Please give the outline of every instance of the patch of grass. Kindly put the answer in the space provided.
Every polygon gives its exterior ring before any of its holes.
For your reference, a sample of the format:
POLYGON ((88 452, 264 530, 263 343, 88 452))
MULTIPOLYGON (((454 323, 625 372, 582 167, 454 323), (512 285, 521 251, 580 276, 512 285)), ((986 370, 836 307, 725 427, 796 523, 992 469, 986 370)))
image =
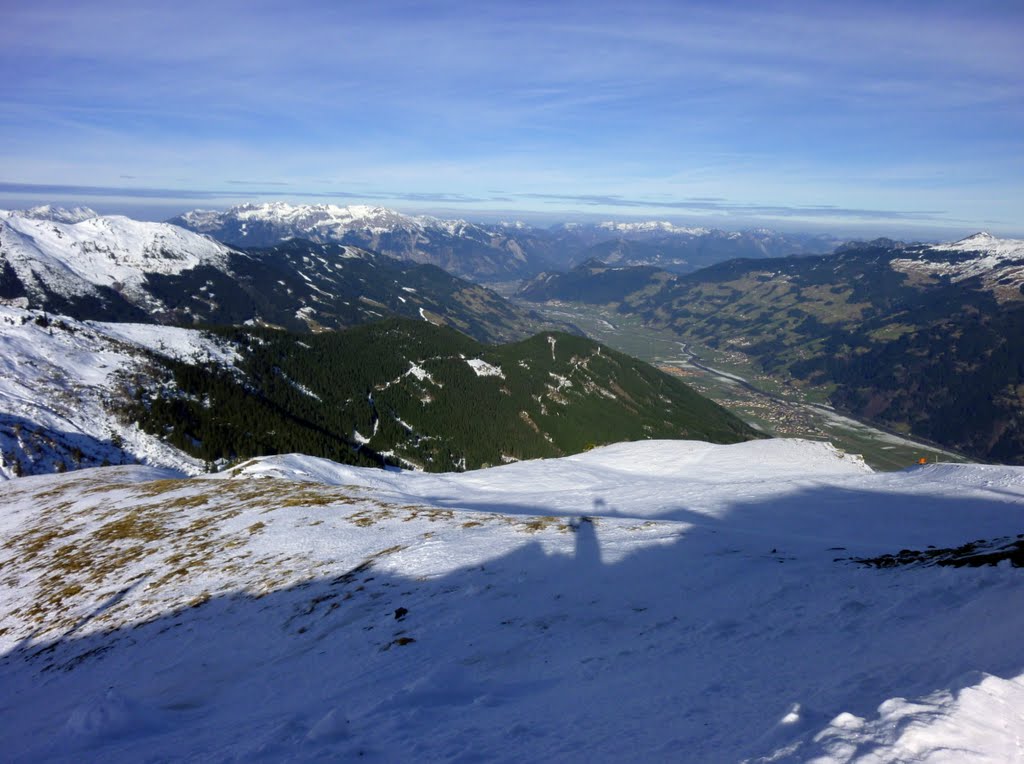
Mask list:
POLYGON ((92 535, 96 540, 108 543, 125 539, 140 539, 146 541, 159 541, 168 536, 168 530, 163 524, 152 517, 144 516, 139 510, 131 510, 122 517, 104 525, 92 535))
POLYGON ((553 516, 538 516, 525 521, 518 521, 510 520, 517 529, 530 533, 536 533, 551 528, 555 528, 561 526, 562 531, 567 528, 561 519, 553 516))
POLYGON ((52 543, 60 539, 73 535, 74 530, 66 527, 49 526, 41 528, 34 528, 17 535, 8 540, 4 545, 5 549, 18 549, 24 561, 32 560, 52 543))
POLYGON ((347 521, 360 527, 370 527, 380 522, 394 518, 397 514, 391 507, 379 505, 375 507, 361 510, 354 513, 347 518, 347 521))
POLYGON ((406 548, 406 546, 401 544, 397 544, 379 551, 372 554, 369 559, 378 559, 398 552, 406 548))
POLYGON ((158 496, 184 487, 188 484, 186 479, 160 479, 139 484, 135 487, 135 491, 138 496, 149 497, 158 496))
POLYGON ((402 519, 404 523, 424 517, 431 522, 435 522, 440 520, 451 521, 454 517, 454 512, 451 510, 411 506, 407 506, 400 508, 406 511, 406 517, 402 519))

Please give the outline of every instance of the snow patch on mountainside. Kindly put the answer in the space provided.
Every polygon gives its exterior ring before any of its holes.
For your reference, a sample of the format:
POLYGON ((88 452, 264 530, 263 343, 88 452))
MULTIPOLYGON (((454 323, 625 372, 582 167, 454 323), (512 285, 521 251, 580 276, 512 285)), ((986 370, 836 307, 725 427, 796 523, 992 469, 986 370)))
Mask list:
POLYGON ((191 329, 141 324, 88 321, 84 323, 93 328, 106 337, 117 339, 178 360, 194 364, 214 363, 224 366, 231 366, 240 359, 239 353, 230 344, 212 335, 191 329))
POLYGON ((491 364, 481 359, 467 359, 466 362, 473 370, 477 376, 496 376, 504 379, 504 374, 500 367, 491 364))

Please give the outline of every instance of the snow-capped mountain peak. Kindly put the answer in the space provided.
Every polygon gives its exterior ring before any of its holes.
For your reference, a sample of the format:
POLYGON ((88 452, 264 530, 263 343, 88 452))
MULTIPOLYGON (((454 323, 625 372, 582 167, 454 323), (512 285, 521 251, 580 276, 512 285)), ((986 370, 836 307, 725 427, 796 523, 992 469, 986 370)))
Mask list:
MULTIPOLYGON (((367 205, 300 204, 296 205, 285 202, 267 202, 258 204, 250 203, 239 205, 220 213, 204 211, 195 211, 183 214, 180 218, 192 227, 212 227, 233 220, 246 228, 253 224, 295 229, 300 234, 330 233, 341 234, 349 230, 365 230, 388 231, 396 229, 420 230, 430 218, 417 218, 383 207, 367 205)), ((249 232, 243 229, 242 236, 249 232)))
POLYGON ((652 221, 630 222, 604 221, 597 226, 602 229, 626 234, 647 233, 665 233, 677 235, 703 236, 711 233, 711 228, 679 226, 667 221, 652 221))
POLYGON ((925 246, 917 245, 906 250, 909 256, 893 260, 890 267, 903 272, 918 272, 947 277, 956 282, 978 277, 983 285, 994 293, 998 299, 1020 299, 1020 287, 1024 284, 1024 240, 998 238, 987 232, 980 232, 954 242, 925 246))
POLYGON ((473 278, 516 275, 527 269, 527 254, 506 228, 481 226, 461 219, 443 219, 426 215, 413 216, 388 208, 366 204, 341 206, 329 204, 291 204, 284 201, 239 205, 222 212, 195 211, 186 213, 169 221, 194 231, 207 234, 230 244, 246 247, 269 247, 289 239, 304 239, 317 243, 338 243, 354 245, 400 259, 436 265, 457 275, 473 278))
POLYGON ((930 248, 937 251, 962 252, 977 252, 1003 259, 1013 259, 1024 258, 1024 240, 998 238, 987 232, 980 232, 954 242, 935 245, 930 248))
POLYGON ((15 213, 26 218, 72 224, 84 221, 98 216, 98 213, 87 207, 81 206, 69 209, 48 204, 34 207, 15 213))

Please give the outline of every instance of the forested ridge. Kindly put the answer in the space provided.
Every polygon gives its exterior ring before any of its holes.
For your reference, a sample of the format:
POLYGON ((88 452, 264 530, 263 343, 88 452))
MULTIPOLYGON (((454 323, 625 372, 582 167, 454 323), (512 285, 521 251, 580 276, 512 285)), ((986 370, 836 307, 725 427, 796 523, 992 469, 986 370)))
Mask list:
POLYGON ((756 433, 732 415, 677 380, 644 363, 577 336, 549 331, 518 343, 496 346, 483 345, 456 331, 427 323, 393 319, 341 332, 298 335, 276 330, 242 327, 216 330, 242 353, 234 369, 162 359, 154 376, 159 384, 139 385, 125 414, 182 449, 209 462, 296 451, 354 464, 395 464, 437 471, 470 469, 514 460, 565 455, 604 443, 647 438, 694 438, 726 443, 757 437, 756 433))

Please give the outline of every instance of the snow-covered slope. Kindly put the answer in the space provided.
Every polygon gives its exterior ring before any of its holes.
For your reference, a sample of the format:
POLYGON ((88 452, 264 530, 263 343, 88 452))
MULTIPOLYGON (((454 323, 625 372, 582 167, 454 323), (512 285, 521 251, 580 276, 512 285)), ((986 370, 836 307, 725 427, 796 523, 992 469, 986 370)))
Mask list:
POLYGON ((391 209, 367 205, 294 205, 282 202, 270 202, 259 204, 243 204, 221 212, 199 210, 189 212, 168 221, 194 231, 207 234, 236 246, 266 247, 294 237, 320 243, 340 243, 353 244, 403 260, 434 264, 460 276, 477 277, 508 277, 535 267, 533 256, 526 252, 517 239, 523 229, 507 225, 486 227, 459 220, 446 220, 428 216, 409 216, 391 209))
POLYGON ((908 250, 909 257, 894 259, 891 264, 894 269, 908 273, 919 273, 949 277, 951 281, 956 282, 978 277, 983 285, 1000 297, 1021 299, 1021 287, 1024 283, 1024 240, 998 238, 984 231, 954 242, 920 247, 913 247, 908 250))
POLYGON ((68 298, 97 294, 97 287, 109 288, 123 295, 129 302, 147 308, 160 308, 156 300, 142 287, 146 274, 178 274, 202 265, 225 267, 230 249, 210 239, 170 224, 137 221, 121 216, 89 216, 90 211, 80 209, 71 213, 50 208, 35 208, 26 212, 0 211, 0 267, 9 267, 29 292, 35 296, 42 296, 48 291, 68 298))
POLYGON ((1002 260, 1017 260, 1024 259, 1024 240, 1006 239, 995 237, 986 232, 981 232, 952 243, 933 245, 930 249, 937 251, 976 253, 1002 260))
POLYGON ((149 376, 148 360, 142 348, 182 360, 215 361, 229 365, 234 359, 233 351, 198 331, 148 325, 83 322, 0 306, 0 481, 21 474, 45 473, 60 469, 138 461, 194 474, 201 471, 203 464, 117 416, 118 404, 130 398, 131 382, 135 375, 149 376))
POLYGON ((177 481, 146 467, 120 467, 13 481, 0 500, 0 735, 7 760, 700 761, 1019 761, 1024 733, 1024 663, 1018 645, 1024 622, 1024 583, 1015 567, 865 567, 850 558, 1015 536, 1024 527, 1024 469, 940 464, 901 473, 877 474, 825 444, 763 440, 727 447, 686 441, 620 444, 565 459, 521 463, 460 475, 426 475, 351 468, 296 455, 257 459, 226 474, 177 481))

